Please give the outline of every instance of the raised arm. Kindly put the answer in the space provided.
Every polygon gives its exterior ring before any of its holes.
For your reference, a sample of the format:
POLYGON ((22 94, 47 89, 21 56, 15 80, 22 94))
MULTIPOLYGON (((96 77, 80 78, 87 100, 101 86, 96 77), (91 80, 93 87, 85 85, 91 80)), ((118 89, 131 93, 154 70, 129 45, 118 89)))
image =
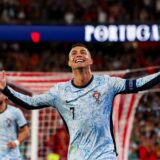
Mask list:
POLYGON ((22 106, 22 107, 30 110, 35 109, 46 108, 44 107, 54 106, 54 104, 56 97, 56 91, 55 87, 50 89, 49 91, 43 94, 37 95, 31 97, 27 95, 25 95, 14 90, 10 87, 6 85, 6 77, 4 72, 3 72, 0 79, 0 88, 1 92, 5 95, 12 101, 16 104, 22 106))
POLYGON ((117 77, 111 77, 111 79, 107 82, 113 87, 115 94, 126 93, 136 93, 140 91, 148 89, 160 83, 160 72, 157 72, 157 73, 146 76, 140 78, 134 79, 125 79, 117 77))
POLYGON ((14 103, 19 105, 23 107, 24 108, 31 110, 45 108, 50 106, 54 106, 55 98, 54 90, 53 88, 51 89, 47 92, 43 94, 31 96, 25 95, 14 90, 10 87, 8 86, 7 85, 3 91, 2 89, 2 93, 6 95, 8 98, 9 99, 14 102, 14 103))
POLYGON ((150 88, 160 83, 160 72, 153 74, 140 78, 132 80, 126 80, 125 85, 125 90, 124 90, 119 93, 136 93, 136 92, 145 90, 150 88))

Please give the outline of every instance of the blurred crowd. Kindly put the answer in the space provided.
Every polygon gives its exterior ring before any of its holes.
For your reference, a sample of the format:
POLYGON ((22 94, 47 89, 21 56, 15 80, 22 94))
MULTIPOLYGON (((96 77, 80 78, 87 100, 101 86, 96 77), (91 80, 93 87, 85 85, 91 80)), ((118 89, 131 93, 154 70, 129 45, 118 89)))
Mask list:
MULTIPOLYGON (((14 43, 0 42, 0 70, 4 69, 10 71, 49 71, 70 71, 70 68, 68 66, 68 54, 70 50, 72 43, 48 43, 24 43, 22 42, 18 43, 14 43)), ((160 58, 159 54, 160 50, 160 43, 154 42, 149 42, 139 43, 136 42, 132 43, 90 43, 86 44, 92 54, 93 59, 94 63, 92 67, 93 71, 99 71, 120 70, 131 69, 147 67, 160 65, 160 58)))
MULTIPOLYGON (((160 0, 110 0, 69 0, 71 1, 63 0, 0 0, 0 23, 3 24, 71 24, 86 24, 91 23, 95 24, 108 23, 154 23, 159 22, 160 8, 160 0)), ((71 43, 36 43, 38 44, 30 43, 14 43, 0 42, 0 69, 19 71, 69 71, 67 63, 69 50, 71 47, 71 43)), ((93 70, 114 70, 138 68, 149 66, 158 65, 160 64, 160 58, 159 54, 160 48, 160 43, 135 43, 92 43, 94 44, 88 43, 87 45, 93 54, 94 63, 93 70)))
POLYGON ((49 136, 47 140, 46 141, 45 147, 46 145, 46 147, 49 151, 49 153, 53 153, 59 155, 59 160, 66 160, 67 158, 68 151, 69 139, 69 135, 67 133, 66 129, 63 127, 56 130, 56 132, 58 134, 53 135, 52 134, 50 138, 49 136))
POLYGON ((71 1, 65 0, 36 0, 0 0, 0 21, 3 23, 24 23, 28 24, 33 23, 48 23, 69 24, 90 23, 103 23, 124 22, 122 23, 129 22, 152 22, 159 21, 160 9, 160 0, 131 0, 133 1, 127 0, 69 0, 71 1))
POLYGON ((150 94, 145 94, 140 103, 136 111, 133 128, 131 138, 130 147, 129 160, 160 160, 160 125, 159 121, 160 117, 160 101, 159 96, 160 98, 160 93, 148 93, 150 94))

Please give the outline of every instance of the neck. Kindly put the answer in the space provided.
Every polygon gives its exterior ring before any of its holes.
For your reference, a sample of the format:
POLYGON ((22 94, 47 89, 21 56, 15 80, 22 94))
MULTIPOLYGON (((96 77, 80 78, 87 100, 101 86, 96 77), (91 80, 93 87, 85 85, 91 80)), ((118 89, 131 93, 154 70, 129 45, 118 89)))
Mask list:
POLYGON ((1 105, 0 103, 0 112, 3 112, 6 108, 7 107, 6 103, 2 103, 1 105))
POLYGON ((86 69, 82 68, 81 69, 77 69, 72 71, 74 79, 73 77, 73 81, 74 85, 79 86, 79 87, 84 86, 88 83, 89 83, 89 82, 91 79, 93 75, 90 69, 86 69))

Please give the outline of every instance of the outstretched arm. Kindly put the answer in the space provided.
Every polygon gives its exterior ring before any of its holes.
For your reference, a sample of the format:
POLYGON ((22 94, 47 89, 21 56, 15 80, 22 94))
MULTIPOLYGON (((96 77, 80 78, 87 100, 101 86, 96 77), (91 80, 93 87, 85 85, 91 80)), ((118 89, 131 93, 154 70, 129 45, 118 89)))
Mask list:
POLYGON ((133 80, 126 80, 125 85, 125 90, 119 93, 136 93, 136 92, 148 89, 160 83, 160 72, 159 72, 151 75, 150 75, 140 78, 133 80))
POLYGON ((10 87, 6 85, 6 77, 5 72, 3 72, 0 79, 0 88, 1 92, 5 95, 12 101, 16 104, 17 104, 23 107, 23 108, 30 109, 38 109, 51 106, 54 106, 55 99, 56 95, 56 93, 55 89, 51 88, 48 92, 44 93, 45 94, 36 95, 32 97, 22 94, 18 92, 17 92, 10 87))
POLYGON ((45 108, 50 106, 54 106, 54 102, 55 98, 54 94, 51 89, 47 92, 43 94, 37 95, 30 97, 32 96, 25 95, 14 90, 11 87, 7 86, 2 91, 2 93, 8 97, 8 99, 9 99, 16 104, 21 106, 22 107, 26 109, 32 110, 34 109, 38 109, 45 108))

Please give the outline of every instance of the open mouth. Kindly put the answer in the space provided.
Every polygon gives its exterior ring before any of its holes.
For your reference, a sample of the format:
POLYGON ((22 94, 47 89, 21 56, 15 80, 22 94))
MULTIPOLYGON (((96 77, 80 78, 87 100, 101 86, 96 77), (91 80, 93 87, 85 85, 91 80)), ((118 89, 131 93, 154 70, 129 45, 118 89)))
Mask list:
POLYGON ((75 59, 75 63, 82 63, 86 60, 81 59, 77 59, 76 61, 75 59))

